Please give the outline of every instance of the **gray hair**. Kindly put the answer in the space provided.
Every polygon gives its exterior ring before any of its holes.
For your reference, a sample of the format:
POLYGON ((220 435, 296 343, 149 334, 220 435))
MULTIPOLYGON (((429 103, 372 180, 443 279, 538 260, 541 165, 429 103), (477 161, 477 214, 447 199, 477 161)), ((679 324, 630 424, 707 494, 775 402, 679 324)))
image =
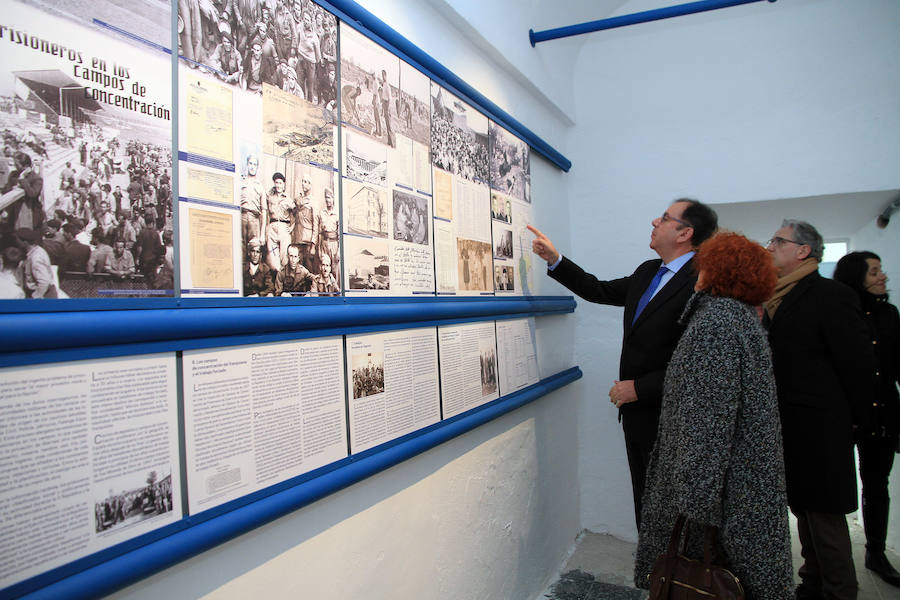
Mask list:
POLYGON ((810 257, 815 258, 817 262, 821 262, 823 256, 824 246, 823 238, 815 228, 810 224, 804 221, 789 219, 785 219, 782 223, 781 228, 787 227, 791 229, 796 242, 810 247, 810 257))

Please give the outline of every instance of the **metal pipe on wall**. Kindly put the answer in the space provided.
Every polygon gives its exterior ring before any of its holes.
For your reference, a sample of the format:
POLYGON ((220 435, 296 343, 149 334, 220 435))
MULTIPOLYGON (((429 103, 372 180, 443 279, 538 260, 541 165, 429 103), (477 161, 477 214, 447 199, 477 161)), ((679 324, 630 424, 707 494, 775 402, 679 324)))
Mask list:
MULTIPOLYGON (((569 26, 539 31, 529 30, 529 39, 532 47, 539 42, 631 25, 680 16, 757 2, 764 0, 700 0, 690 3, 656 9, 569 26)), ((773 4, 777 0, 765 0, 773 4)))

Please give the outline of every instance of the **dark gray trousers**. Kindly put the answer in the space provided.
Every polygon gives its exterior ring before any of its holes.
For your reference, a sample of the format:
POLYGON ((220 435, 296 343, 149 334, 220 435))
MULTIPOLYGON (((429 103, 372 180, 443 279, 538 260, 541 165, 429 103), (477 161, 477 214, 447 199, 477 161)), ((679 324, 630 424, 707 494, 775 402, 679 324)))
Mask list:
POLYGON ((792 510, 797 519, 799 537, 801 544, 801 555, 805 561, 798 572, 802 582, 802 591, 797 597, 820 598, 827 600, 856 600, 858 588, 852 554, 851 542, 845 514, 839 514, 792 510))

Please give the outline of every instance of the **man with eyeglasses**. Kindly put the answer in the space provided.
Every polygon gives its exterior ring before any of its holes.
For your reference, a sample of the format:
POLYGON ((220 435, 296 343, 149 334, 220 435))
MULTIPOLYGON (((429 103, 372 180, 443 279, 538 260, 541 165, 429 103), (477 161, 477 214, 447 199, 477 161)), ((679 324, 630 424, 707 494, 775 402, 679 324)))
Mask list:
POLYGON ((620 360, 619 378, 609 390, 610 401, 619 411, 632 481, 636 525, 640 528, 641 501, 649 456, 656 438, 662 397, 662 386, 666 368, 683 329, 678 320, 687 301, 693 293, 696 276, 692 262, 695 248, 713 234, 717 227, 717 214, 708 206, 695 200, 683 198, 672 203, 661 216, 653 220, 649 246, 660 258, 642 263, 630 276, 608 281, 599 280, 559 253, 549 239, 532 225, 527 227, 537 236, 533 241, 533 252, 548 262, 548 274, 580 297, 591 302, 624 307, 622 350, 620 360))
POLYGON ((795 220, 785 220, 766 245, 780 276, 774 294, 766 304, 762 322, 768 330, 781 417, 789 507, 796 517, 804 564, 799 570, 801 582, 796 591, 797 599, 856 599, 857 585, 846 514, 857 510, 857 491, 853 446, 855 425, 865 423, 866 407, 855 399, 875 397, 875 359, 856 295, 849 287, 818 275, 824 244, 821 236, 811 224, 795 220))

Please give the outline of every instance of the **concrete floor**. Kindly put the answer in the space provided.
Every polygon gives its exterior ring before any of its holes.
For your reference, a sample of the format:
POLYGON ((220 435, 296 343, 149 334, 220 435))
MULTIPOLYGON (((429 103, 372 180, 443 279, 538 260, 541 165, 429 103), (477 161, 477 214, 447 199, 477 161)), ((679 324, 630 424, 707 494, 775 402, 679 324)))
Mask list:
MULTIPOLYGON (((561 577, 537 598, 555 600, 639 600, 646 597, 646 592, 634 589, 632 582, 633 559, 635 544, 622 541, 614 537, 585 531, 578 537, 574 551, 561 570, 561 577)), ((873 573, 864 567, 865 539, 861 524, 852 518, 848 518, 859 589, 858 600, 900 600, 900 588, 890 586, 873 573)), ((797 570, 802 563, 795 519, 791 516, 792 547, 795 578, 797 570)), ((900 554, 889 549, 887 555, 892 564, 900 571, 900 554)))

